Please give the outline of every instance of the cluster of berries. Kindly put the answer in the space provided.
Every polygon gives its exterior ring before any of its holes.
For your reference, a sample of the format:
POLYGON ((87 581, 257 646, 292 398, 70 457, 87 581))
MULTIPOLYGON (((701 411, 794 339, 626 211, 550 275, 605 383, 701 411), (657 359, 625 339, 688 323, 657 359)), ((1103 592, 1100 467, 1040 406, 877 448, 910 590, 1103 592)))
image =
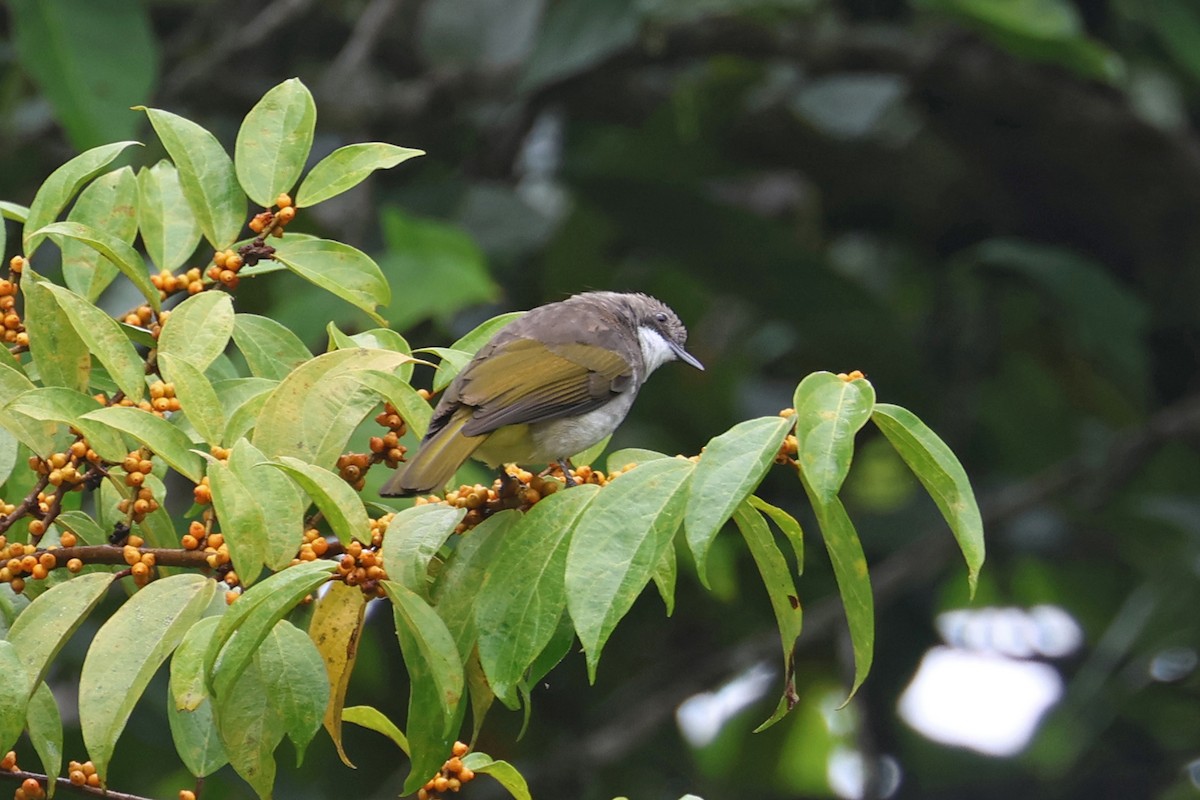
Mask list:
POLYGON ((207 270, 207 276, 215 282, 219 282, 231 290, 236 288, 239 282, 238 273, 245 264, 245 259, 237 252, 228 248, 227 250, 214 252, 213 263, 207 270))
POLYGON ((407 431, 406 423, 392 404, 387 402, 383 411, 375 417, 375 422, 388 429, 388 433, 381 437, 372 437, 369 441, 369 448, 374 455, 376 461, 383 461, 388 468, 395 469, 404 458, 406 448, 399 444, 399 440, 407 431))
MULTIPOLYGON (((149 305, 143 304, 124 316, 121 321, 128 325, 145 328, 150 332, 155 340, 160 336, 162 327, 169 317, 170 311, 164 310, 156 313, 149 305)), ((163 286, 167 286, 161 275, 171 273, 161 273, 150 277, 151 281, 160 288, 160 295, 164 292, 163 286)), ((176 280, 173 276, 172 280, 176 280)))
POLYGON ((130 572, 138 588, 145 586, 151 579, 153 570, 156 565, 156 555, 152 552, 145 552, 141 549, 145 546, 144 538, 131 534, 126 539, 122 551, 122 555, 125 562, 130 568, 130 572))
POLYGON ((73 786, 81 787, 86 786, 92 788, 100 788, 101 782, 95 766, 90 760, 81 763, 73 760, 68 764, 68 779, 73 786))
POLYGON ((248 226, 254 233, 264 237, 270 235, 277 237, 282 237, 286 226, 296 217, 296 209, 290 196, 286 193, 281 193, 276 199, 275 205, 279 211, 264 210, 249 221, 248 226))
MULTIPOLYGON (((62 487, 66 490, 74 490, 82 487, 88 482, 90 465, 99 465, 101 461, 97 453, 89 447, 84 440, 77 440, 66 451, 52 454, 45 459, 35 456, 29 458, 28 463, 31 470, 46 478, 48 484, 57 488, 62 487)), ((49 499, 39 495, 39 504, 44 503, 46 507, 40 508, 43 513, 49 510, 49 499)))
POLYGON ((303 540, 295 562, 314 561, 324 556, 330 550, 330 543, 317 529, 313 528, 304 531, 303 540))
POLYGON ((462 763, 462 759, 469 751, 469 746, 462 742, 455 742, 452 749, 452 757, 445 762, 437 774, 427 782, 418 792, 418 800, 438 800, 446 792, 459 792, 463 785, 474 779, 476 773, 462 763))
POLYGON ((377 548, 365 545, 357 540, 352 540, 339 559, 335 578, 342 580, 349 586, 358 586, 368 598, 381 597, 386 596, 382 584, 388 577, 383 567, 383 555, 377 548))
MULTIPOLYGON (((194 295, 204 290, 204 285, 201 278, 201 272, 199 268, 191 268, 184 273, 177 275, 165 269, 156 274, 151 276, 151 282, 159 290, 161 299, 165 299, 172 294, 185 291, 190 295, 194 295)), ((150 321, 149 315, 141 319, 141 324, 144 328, 150 321)), ((136 325, 140 323, 131 321, 129 314, 124 320, 129 324, 136 325)), ((135 314, 142 317, 140 308, 135 314)), ((148 306, 142 306, 146 309, 150 310, 148 306)))
POLYGON ((118 503, 118 512, 130 515, 132 523, 140 523, 149 514, 159 509, 160 505, 154 496, 152 489, 145 484, 147 476, 151 474, 153 466, 150 455, 143 449, 130 451, 122 462, 121 467, 125 471, 124 484, 134 490, 131 496, 123 499, 118 503))
POLYGON ((202 551, 205 555, 206 563, 229 588, 226 593, 226 602, 232 604, 240 594, 241 589, 240 578, 233 569, 230 553, 223 534, 209 531, 204 523, 194 519, 190 524, 188 532, 181 537, 181 546, 187 551, 202 551))
POLYGON ((369 441, 369 453, 347 453, 340 456, 337 462, 338 474, 357 491, 363 491, 366 473, 372 464, 381 463, 394 470, 404 458, 406 448, 398 442, 407 430, 406 423, 392 404, 386 403, 384 411, 375 417, 375 422, 389 430, 384 436, 371 437, 369 441))
POLYGON ((4 278, 0 283, 0 322, 2 322, 4 341, 14 344, 20 347, 27 347, 29 343, 29 338, 20 315, 15 311, 15 301, 19 288, 19 283, 4 278))

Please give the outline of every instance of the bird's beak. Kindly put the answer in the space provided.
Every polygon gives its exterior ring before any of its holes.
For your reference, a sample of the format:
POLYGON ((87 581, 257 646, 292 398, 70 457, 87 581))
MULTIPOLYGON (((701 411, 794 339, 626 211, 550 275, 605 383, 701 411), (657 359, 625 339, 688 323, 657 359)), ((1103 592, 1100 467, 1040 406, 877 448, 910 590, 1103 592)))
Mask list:
POLYGON ((673 342, 667 342, 678 359, 702 371, 704 370, 703 365, 693 356, 689 353, 681 346, 673 342))

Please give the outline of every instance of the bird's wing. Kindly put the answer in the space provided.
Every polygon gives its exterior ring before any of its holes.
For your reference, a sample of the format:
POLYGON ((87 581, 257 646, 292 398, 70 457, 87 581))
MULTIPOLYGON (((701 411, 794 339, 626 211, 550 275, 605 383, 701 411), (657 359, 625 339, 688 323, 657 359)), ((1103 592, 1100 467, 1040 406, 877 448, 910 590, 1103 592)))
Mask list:
POLYGON ((605 348, 578 343, 546 345, 535 339, 519 338, 503 342, 464 369, 457 387, 457 402, 474 409, 462 432, 470 436, 486 433, 505 425, 536 422, 584 413, 598 407, 633 385, 632 367, 621 355, 605 348))

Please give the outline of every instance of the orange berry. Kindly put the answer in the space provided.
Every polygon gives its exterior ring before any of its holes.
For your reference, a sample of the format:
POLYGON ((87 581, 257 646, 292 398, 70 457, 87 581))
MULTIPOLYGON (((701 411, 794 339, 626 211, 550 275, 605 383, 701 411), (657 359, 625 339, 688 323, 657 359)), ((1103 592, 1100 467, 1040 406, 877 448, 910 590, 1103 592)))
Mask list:
POLYGON ((83 567, 83 562, 78 558, 72 558, 67 563, 67 569, 72 573, 79 573, 83 567))
POLYGON ((469 751, 469 746, 461 741, 456 741, 452 748, 453 755, 461 758, 464 755, 469 751))
POLYGON ((290 207, 293 205, 293 201, 289 194, 283 192, 278 195, 276 199, 275 204, 278 208, 282 209, 290 207))

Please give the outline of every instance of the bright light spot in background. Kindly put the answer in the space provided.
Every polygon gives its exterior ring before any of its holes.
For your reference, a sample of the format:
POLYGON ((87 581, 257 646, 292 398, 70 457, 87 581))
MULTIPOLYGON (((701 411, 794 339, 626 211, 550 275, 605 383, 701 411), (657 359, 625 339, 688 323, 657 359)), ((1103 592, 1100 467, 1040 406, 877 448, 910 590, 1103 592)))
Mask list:
POLYGON ((1028 611, 1012 608, 993 608, 951 611, 939 616, 937 626, 949 646, 937 646, 926 653, 917 672, 899 701, 899 714, 911 727, 931 739, 945 744, 963 746, 991 756, 1011 756, 1021 751, 1033 736, 1043 714, 1062 697, 1063 683, 1058 671, 1043 663, 1026 660, 1032 657, 1063 657, 1075 651, 1083 642, 1082 630, 1069 614, 1056 606, 1038 606, 1028 611))
POLYGON ((1158 652, 1150 662, 1148 672, 1153 679, 1160 682, 1172 682, 1181 680, 1191 674, 1196 668, 1198 664, 1198 657, 1195 650, 1185 647, 1171 647, 1158 652))
POLYGON ((1007 756, 1019 753, 1032 736, 1043 713, 1062 696, 1062 681, 1055 669, 1039 662, 1022 662, 1001 655, 973 653, 946 647, 936 647, 926 653, 916 675, 899 700, 899 713, 908 724, 927 737, 941 743, 964 746, 988 755, 1007 756))
MULTIPOLYGON (((838 746, 829 757, 827 772, 830 788, 838 797, 856 800, 863 797, 865 789, 864 759, 861 752, 838 746)), ((899 788, 901 780, 901 772, 898 762, 890 756, 883 756, 877 760, 875 765, 877 794, 872 797, 883 798, 891 797, 899 788)))
POLYGON ((676 712, 677 723, 684 737, 693 748, 701 748, 711 743, 729 719, 754 703, 766 693, 775 679, 775 671, 760 661, 713 692, 706 692, 691 696, 680 705, 676 712))

